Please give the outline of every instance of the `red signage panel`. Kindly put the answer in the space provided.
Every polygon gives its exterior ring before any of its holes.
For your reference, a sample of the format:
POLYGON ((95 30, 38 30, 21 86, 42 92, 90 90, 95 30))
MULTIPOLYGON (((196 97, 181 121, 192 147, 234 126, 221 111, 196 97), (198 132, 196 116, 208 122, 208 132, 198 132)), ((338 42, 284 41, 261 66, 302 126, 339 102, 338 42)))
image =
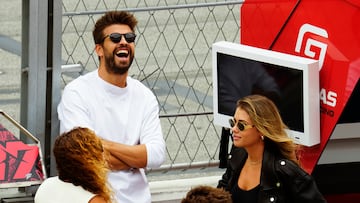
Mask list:
POLYGON ((241 9, 241 43, 248 45, 315 59, 319 60, 320 68, 320 99, 319 103, 320 107, 320 116, 321 143, 313 147, 305 147, 301 155, 301 162, 304 169, 311 173, 320 157, 354 88, 360 76, 360 1, 356 0, 348 1, 342 0, 320 1, 307 0, 297 1, 270 1, 246 0, 241 9))

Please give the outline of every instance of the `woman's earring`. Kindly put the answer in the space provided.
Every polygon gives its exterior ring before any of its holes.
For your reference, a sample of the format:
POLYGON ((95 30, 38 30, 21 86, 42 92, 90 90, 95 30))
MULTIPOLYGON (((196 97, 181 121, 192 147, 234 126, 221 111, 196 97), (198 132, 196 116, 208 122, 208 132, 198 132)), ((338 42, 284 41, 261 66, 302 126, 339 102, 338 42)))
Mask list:
POLYGON ((264 136, 262 134, 261 137, 262 141, 264 141, 264 136))

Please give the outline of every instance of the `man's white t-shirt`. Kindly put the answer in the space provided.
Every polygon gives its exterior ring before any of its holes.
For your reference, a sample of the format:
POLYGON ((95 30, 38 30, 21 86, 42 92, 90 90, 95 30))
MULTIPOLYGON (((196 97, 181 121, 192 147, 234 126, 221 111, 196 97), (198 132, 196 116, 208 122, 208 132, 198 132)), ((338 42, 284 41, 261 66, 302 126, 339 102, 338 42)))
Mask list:
MULTIPOLYGON (((159 168, 165 159, 165 142, 162 133, 159 117, 159 108, 157 100, 155 96, 150 89, 137 80, 127 77, 127 86, 124 88, 120 88, 105 81, 98 76, 98 70, 95 70, 74 80, 67 85, 64 90, 61 101, 58 107, 58 114, 60 122, 60 129, 61 133, 68 131, 77 126, 87 127, 95 131, 97 135, 104 139, 124 144, 131 145, 145 144, 147 152, 147 168, 159 168)), ((136 169, 132 170, 111 172, 109 175, 109 180, 118 202, 135 203, 151 203, 151 198, 150 191, 144 169, 136 169)))

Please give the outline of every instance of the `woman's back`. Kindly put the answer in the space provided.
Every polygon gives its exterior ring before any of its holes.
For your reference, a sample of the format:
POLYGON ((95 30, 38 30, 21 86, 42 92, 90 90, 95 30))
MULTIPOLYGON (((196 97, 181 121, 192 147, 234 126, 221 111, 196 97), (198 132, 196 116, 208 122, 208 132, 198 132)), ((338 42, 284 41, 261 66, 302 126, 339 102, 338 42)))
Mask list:
POLYGON ((56 177, 51 177, 47 179, 41 184, 36 193, 35 198, 35 203, 59 203, 70 202, 83 203, 87 203, 97 195, 85 190, 80 186, 76 186, 71 183, 65 182, 59 179, 57 175, 56 177))

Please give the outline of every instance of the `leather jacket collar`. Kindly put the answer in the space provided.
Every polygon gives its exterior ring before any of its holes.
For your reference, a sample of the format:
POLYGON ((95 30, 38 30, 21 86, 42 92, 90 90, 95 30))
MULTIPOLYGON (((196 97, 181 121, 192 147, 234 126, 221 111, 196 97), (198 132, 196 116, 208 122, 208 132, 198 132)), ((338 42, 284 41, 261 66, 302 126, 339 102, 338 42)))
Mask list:
MULTIPOLYGON (((258 199, 258 203, 300 203, 304 202, 313 203, 325 203, 326 201, 318 189, 312 177, 303 170, 296 164, 289 160, 284 159, 282 155, 274 149, 274 152, 272 147, 268 145, 264 150, 260 181, 260 189, 258 199)), ((233 146, 228 161, 228 167, 222 178, 219 182, 218 187, 222 187, 229 191, 237 182, 242 168, 245 163, 247 156, 247 152, 242 148, 237 148, 233 146)))
MULTIPOLYGON (((276 184, 280 182, 275 172, 275 156, 265 148, 264 151, 262 163, 262 166, 260 182, 260 186, 262 186, 263 190, 268 190, 272 189, 278 185, 276 184)), ((242 148, 238 148, 233 146, 231 154, 229 158, 230 163, 229 163, 234 172, 234 178, 232 182, 231 187, 235 184, 240 174, 241 169, 244 165, 247 158, 247 154, 246 150, 242 148), (237 157, 233 160, 232 157, 237 157)))

